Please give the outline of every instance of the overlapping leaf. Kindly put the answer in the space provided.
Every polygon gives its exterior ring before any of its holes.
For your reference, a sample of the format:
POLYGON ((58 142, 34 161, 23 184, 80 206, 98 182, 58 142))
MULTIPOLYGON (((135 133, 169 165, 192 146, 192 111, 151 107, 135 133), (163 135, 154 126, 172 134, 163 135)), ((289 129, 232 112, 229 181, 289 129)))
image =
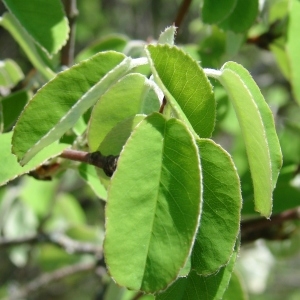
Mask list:
POLYGON ((237 2, 231 14, 223 21, 219 24, 219 26, 226 30, 230 30, 236 33, 241 33, 247 31, 251 26, 257 17, 259 5, 258 0, 245 1, 243 0, 237 0, 237 2))
POLYGON ((221 299, 228 285, 236 259, 238 251, 236 248, 227 265, 221 268, 219 272, 215 274, 209 276, 197 275, 196 271, 191 271, 188 276, 184 278, 180 278, 174 283, 165 291, 156 297, 157 300, 187 300, 185 299, 194 300, 217 300, 221 299))
POLYGON ((200 167, 198 150, 192 136, 184 124, 176 119, 167 120, 159 114, 153 113, 138 125, 124 147, 118 162, 118 167, 112 178, 111 184, 108 191, 108 201, 106 209, 106 235, 104 243, 105 257, 109 272, 112 277, 119 285, 128 287, 129 289, 140 290, 151 293, 165 288, 171 281, 175 280, 180 270, 184 265, 190 253, 199 221, 201 205, 201 188, 200 167))
POLYGON ((213 131, 215 122, 215 102, 213 94, 212 87, 203 71, 197 63, 188 55, 175 46, 163 45, 148 45, 146 49, 147 54, 155 80, 162 90, 168 101, 180 119, 182 119, 190 128, 190 130, 196 132, 201 138, 210 137, 213 131))
POLYGON ((7 31, 8 30, 15 40, 21 47, 26 54, 28 58, 33 65, 45 78, 49 80, 53 78, 55 74, 51 69, 50 59, 45 56, 47 55, 42 55, 42 50, 38 51, 38 47, 32 40, 29 35, 19 23, 16 19, 12 14, 7 12, 0 18, 0 25, 4 27, 7 31))
POLYGON ((203 209, 201 219, 201 225, 198 230, 197 235, 192 254, 192 268, 199 274, 208 275, 216 272, 220 267, 225 265, 229 260, 235 245, 240 225, 240 213, 242 201, 239 178, 233 162, 227 152, 210 140, 198 139, 197 143, 200 152, 203 181, 203 209))
POLYGON ((221 72, 212 72, 212 76, 215 76, 225 88, 231 99, 241 127, 243 137, 246 147, 253 182, 255 199, 255 206, 256 210, 266 217, 270 216, 272 209, 272 192, 275 186, 282 163, 282 158, 280 146, 276 132, 272 113, 264 99, 259 89, 248 71, 238 64, 233 62, 228 62, 222 67, 221 72))
POLYGON ((123 76, 135 65, 131 58, 127 58, 122 54, 114 52, 103 52, 96 55, 90 59, 82 62, 67 70, 60 73, 38 91, 25 108, 18 121, 14 130, 12 150, 17 156, 21 164, 25 164, 39 151, 59 138, 76 123, 80 116, 98 100, 102 94, 106 92, 119 78, 123 76))
POLYGON ((33 0, 29 1, 15 0, 2 0, 11 12, 18 20, 20 23, 36 42, 42 46, 49 54, 57 53, 66 42, 68 37, 69 29, 67 18, 65 17, 61 1, 57 0, 33 0), (48 16, 51 12, 51 17, 48 16))
MULTIPOLYGON (((118 123, 106 136, 101 143, 97 150, 104 155, 109 156, 107 155, 112 155, 116 156, 119 155, 123 147, 130 136, 135 127, 147 116, 144 115, 137 115, 128 118, 118 123)), ((101 182, 107 188, 110 182, 110 179, 101 168, 96 168, 96 171, 101 182)))
POLYGON ((202 18, 205 23, 214 24, 214 23, 218 23, 225 19, 234 9, 236 5, 237 1, 238 0, 227 0, 223 1, 215 0, 205 0, 203 1, 202 14, 202 18))
POLYGON ((75 59, 76 62, 79 62, 83 60, 87 59, 96 54, 99 52, 111 50, 122 52, 122 51, 128 42, 128 38, 122 35, 118 34, 113 34, 104 37, 94 42, 90 45, 88 46, 79 53, 78 54, 75 59))
POLYGON ((293 88, 293 92, 298 103, 300 103, 300 88, 299 84, 300 78, 300 73, 298 65, 300 60, 300 46, 299 37, 300 25, 299 21, 300 15, 300 2, 296 0, 291 0, 289 7, 289 16, 288 35, 286 47, 289 64, 290 70, 290 75, 291 83, 293 88))
POLYGON ((31 93, 25 90, 23 90, 12 93, 6 97, 0 100, 0 103, 2 106, 3 123, 4 131, 6 131, 10 130, 15 123, 21 112, 26 104, 29 100, 31 96, 31 93))
POLYGON ((17 63, 10 59, 0 60, 0 87, 6 87, 10 88, 14 86, 21 80, 24 78, 24 75, 17 63))
POLYGON ((0 134, 0 166, 1 164, 0 173, 0 185, 3 185, 17 177, 29 172, 33 170, 46 161, 50 158, 54 157, 58 155, 65 149, 70 146, 66 144, 60 144, 54 143, 49 146, 45 148, 29 163, 25 167, 21 167, 17 161, 16 157, 11 153, 11 143, 12 133, 0 134))
POLYGON ((133 73, 126 76, 119 81, 103 95, 93 109, 88 130, 88 143, 91 151, 96 151, 100 144, 111 129, 123 120, 136 115, 137 114, 148 114, 159 110, 160 102, 155 91, 154 83, 142 75, 133 73))
POLYGON ((233 272, 229 283, 228 287, 223 296, 223 300, 230 300, 235 299, 244 300, 248 300, 248 297, 244 286, 240 276, 235 272, 233 272))

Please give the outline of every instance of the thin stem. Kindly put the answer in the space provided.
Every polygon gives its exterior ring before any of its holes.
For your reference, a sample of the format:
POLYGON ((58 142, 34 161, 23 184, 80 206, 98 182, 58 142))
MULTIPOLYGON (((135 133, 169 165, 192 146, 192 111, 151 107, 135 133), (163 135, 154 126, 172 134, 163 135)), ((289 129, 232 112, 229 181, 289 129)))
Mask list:
POLYGON ((76 22, 76 18, 78 14, 76 0, 65 0, 63 1, 65 9, 65 10, 69 23, 70 29, 69 38, 66 44, 62 49, 61 54, 61 65, 68 66, 74 65, 73 64, 74 55, 75 41, 76 22))
POLYGON ((292 220, 300 220, 300 207, 296 207, 298 208, 291 209, 278 214, 271 217, 271 221, 263 218, 259 218, 248 220, 242 221, 241 226, 241 240, 242 244, 245 243, 254 241, 260 238, 271 240, 280 240, 288 237, 282 231, 282 226, 284 222, 292 220))
POLYGON ((203 69, 206 75, 213 78, 218 79, 222 74, 222 72, 218 70, 207 68, 205 68, 203 69))
POLYGON ((91 243, 81 242, 72 239, 65 235, 61 233, 48 233, 50 234, 43 233, 39 233, 39 234, 23 237, 11 239, 7 239, 1 238, 0 241, 0 249, 5 248, 27 244, 46 243, 50 243, 59 247, 63 249, 69 253, 84 254, 91 254, 95 255, 102 256, 102 247, 91 243))
POLYGON ((189 8, 192 1, 193 0, 183 0, 178 11, 174 24, 178 29, 181 25, 184 18, 187 13, 189 8))
POLYGON ((103 169, 103 170, 108 177, 112 176, 117 166, 118 156, 108 155, 110 156, 104 156, 98 151, 92 153, 81 151, 74 150, 70 149, 66 149, 61 153, 60 157, 76 161, 78 161, 90 164, 103 169))
POLYGON ((167 103, 166 97, 164 95, 163 99, 159 112, 160 113, 162 114, 167 103))

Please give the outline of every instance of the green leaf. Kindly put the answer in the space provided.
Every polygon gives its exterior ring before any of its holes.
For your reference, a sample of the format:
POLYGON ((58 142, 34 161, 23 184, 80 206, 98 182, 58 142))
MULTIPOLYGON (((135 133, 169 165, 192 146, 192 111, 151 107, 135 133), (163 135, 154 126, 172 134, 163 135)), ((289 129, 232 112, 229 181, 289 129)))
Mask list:
POLYGON ((185 299, 194 300, 217 300, 221 299, 228 285, 236 259, 238 250, 236 248, 232 255, 228 264, 220 269, 218 273, 209 276, 197 275, 196 271, 191 271, 187 277, 183 277, 176 280, 167 290, 160 294, 155 298, 158 300, 187 300, 185 299))
POLYGON ((111 130, 106 136, 101 143, 98 149, 97 150, 101 152, 104 155, 119 155, 123 147, 130 136, 135 127, 147 116, 145 115, 136 115, 128 118, 120 122, 113 128, 111 130))
POLYGON ((82 178, 88 183, 97 196, 101 199, 106 200, 107 196, 107 194, 106 190, 102 184, 101 183, 97 175, 97 173, 95 167, 91 165, 85 164, 81 164, 78 168, 79 173, 82 178))
POLYGON ((0 61, 0 87, 6 87, 11 88, 15 86, 18 82, 24 78, 24 75, 17 63, 10 59, 6 59, 2 61, 0 61))
POLYGON ((135 290, 140 290, 150 293, 163 289, 178 276, 180 270, 187 260, 193 244, 199 221, 201 206, 201 182, 199 157, 196 145, 191 134, 183 123, 176 119, 165 120, 163 116, 154 112, 138 125, 127 142, 120 156, 117 169, 112 178, 110 187, 108 191, 108 200, 106 210, 106 234, 104 244, 105 256, 110 275, 120 285, 135 290))
POLYGON ((103 52, 96 55, 90 59, 82 62, 65 71, 59 73, 56 77, 41 88, 30 101, 21 115, 14 129, 12 152, 16 154, 22 165, 26 164, 37 153, 45 147, 60 138, 64 133, 75 125, 80 116, 96 102, 117 80, 128 72, 135 64, 131 58, 127 58, 122 54, 114 52, 103 52))
POLYGON ((233 272, 229 283, 228 287, 223 296, 223 300, 230 300, 235 299, 244 300, 248 300, 248 297, 245 288, 239 275, 235 272, 233 272))
POLYGON ((37 47, 31 39, 29 35, 19 23, 13 15, 9 13, 5 13, 0 19, 0 25, 4 27, 9 32, 22 48, 28 58, 35 68, 48 80, 52 79, 56 74, 51 70, 49 61, 44 57, 40 54, 37 47))
POLYGON ((118 123, 137 114, 148 114, 159 110, 160 104, 158 97, 155 91, 155 86, 153 82, 142 75, 133 73, 126 76, 119 81, 104 94, 102 96, 93 109, 91 116, 87 137, 90 151, 96 151, 100 144, 111 129, 118 123))
POLYGON ((122 35, 118 34, 113 34, 104 37, 94 42, 86 48, 81 51, 76 57, 75 62, 79 62, 86 59, 91 57, 99 52, 111 50, 122 52, 128 41, 128 40, 129 39, 122 35))
POLYGON ((160 34, 158 41, 159 44, 163 44, 174 45, 174 41, 176 32, 176 27, 173 25, 168 27, 160 34))
POLYGON ((237 0, 237 2, 232 12, 223 22, 219 24, 220 27, 226 30, 230 30, 236 33, 241 33, 246 31, 251 27, 257 16, 258 12, 259 5, 258 0, 244 1, 246 0, 237 0))
POLYGON ((210 137, 213 131, 215 122, 215 114, 216 106, 213 94, 212 87, 203 71, 197 63, 188 55, 175 46, 171 47, 167 45, 148 45, 146 49, 147 54, 155 80, 164 93, 168 101, 180 119, 181 119, 188 125, 190 130, 203 138, 210 137))
POLYGON ((8 133, 2 134, 0 136, 0 154, 1 152, 0 161, 1 166, 0 171, 0 186, 3 185, 9 181, 14 179, 19 176, 29 172, 33 170, 43 163, 48 159, 54 157, 58 155, 65 149, 70 145, 53 143, 53 144, 43 149, 30 163, 25 166, 27 167, 21 167, 17 161, 16 157, 11 153, 11 144, 12 132, 8 133))
POLYGON ((2 107, 3 118, 4 128, 5 131, 12 128, 24 107, 25 105, 29 100, 31 96, 31 93, 25 90, 20 90, 22 91, 15 92, 0 100, 2 107))
POLYGON ((276 39, 276 42, 270 45, 270 50, 274 56, 276 60, 277 64, 285 78, 290 81, 291 79, 291 68, 288 53, 289 52, 285 50, 285 42, 283 38, 281 39, 276 39))
POLYGON ((237 0, 221 0, 223 1, 215 0, 204 0, 203 3, 202 12, 202 16, 203 22, 210 24, 218 23, 220 22, 230 15, 234 9, 237 3, 237 0))
POLYGON ((226 36, 224 32, 217 27, 216 26, 212 26, 211 32, 209 36, 207 38, 203 39, 200 45, 200 49, 198 50, 201 58, 201 65, 202 67, 219 68, 221 65, 222 57, 225 53, 226 47, 225 49, 226 43, 226 36))
POLYGON ((216 272, 219 268, 227 263, 233 251, 239 231, 240 223, 240 214, 242 201, 239 178, 236 169, 232 160, 228 153, 219 146, 210 140, 198 139, 197 143, 200 152, 203 182, 203 204, 201 222, 197 235, 192 254, 192 268, 199 274, 208 275, 216 272))
POLYGON ((289 11, 289 18, 286 47, 289 64, 290 70, 290 77, 294 95, 299 104, 300 102, 300 88, 299 84, 300 78, 300 70, 298 66, 300 59, 300 46, 299 37, 300 25, 299 21, 300 15, 300 2, 297 0, 290 0, 289 11))
POLYGON ((23 27, 40 46, 46 50, 50 55, 58 52, 66 42, 68 37, 69 31, 68 21, 64 14, 61 1, 57 0, 33 0, 29 1, 15 0, 3 0, 4 3, 9 10, 17 19, 23 27))
MULTIPOLYGON (((119 155, 128 138, 129 138, 132 132, 139 122, 140 123, 146 116, 144 115, 135 115, 137 116, 130 117, 120 122, 109 132, 101 143, 97 151, 100 151, 104 155, 108 156, 109 155, 115 155, 115 156, 119 155)), ((110 178, 106 175, 102 169, 96 168, 97 174, 102 184, 107 188, 110 182, 110 178)))
POLYGON ((232 102, 241 127, 243 137, 245 144, 253 182, 255 198, 255 209, 264 216, 269 217, 272 210, 272 192, 275 186, 282 163, 282 158, 280 146, 276 132, 272 113, 264 99, 259 89, 248 71, 238 64, 233 62, 228 62, 222 68, 220 72, 212 71, 211 75, 217 78, 225 88, 232 102))

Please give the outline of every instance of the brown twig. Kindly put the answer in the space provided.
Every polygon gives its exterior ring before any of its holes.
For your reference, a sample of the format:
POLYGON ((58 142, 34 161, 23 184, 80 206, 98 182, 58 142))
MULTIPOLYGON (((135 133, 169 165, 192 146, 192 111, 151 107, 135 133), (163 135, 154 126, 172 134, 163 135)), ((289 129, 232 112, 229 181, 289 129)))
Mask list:
POLYGON ((254 241, 260 238, 271 240, 280 240, 289 237, 281 231, 284 222, 292 220, 300 220, 300 207, 296 207, 298 208, 291 209, 278 214, 271 217, 271 221, 263 218, 259 218, 248 220, 242 221, 241 226, 241 244, 254 241))
POLYGON ((102 256, 102 247, 91 243, 82 242, 74 240, 65 235, 61 233, 52 233, 50 234, 41 233, 25 237, 10 239, 0 239, 0 249, 15 246, 27 244, 44 243, 50 243, 64 249, 67 253, 86 254, 91 254, 96 255, 100 257, 102 256))
POLYGON ((71 66, 73 63, 74 54, 75 42, 76 18, 78 14, 77 6, 76 4, 76 0, 65 0, 63 1, 64 5, 66 14, 69 22, 70 30, 69 34, 69 38, 66 44, 62 49, 61 54, 61 65, 67 66, 71 66))
POLYGON ((76 161, 78 161, 90 164, 103 169, 103 170, 107 176, 111 177, 115 170, 117 166, 118 156, 108 155, 110 156, 105 156, 103 155, 98 151, 92 153, 81 151, 74 150, 70 149, 65 149, 60 156, 60 157, 76 161))
POLYGON ((180 27, 185 16, 189 8, 192 1, 193 0, 183 0, 178 11, 174 24, 178 29, 180 27))
POLYGON ((162 103, 160 107, 159 112, 160 113, 162 114, 167 103, 166 97, 164 95, 162 103))
POLYGON ((80 263, 65 267, 61 268, 50 273, 46 273, 33 280, 14 293, 9 299, 12 300, 22 299, 27 298, 27 296, 35 292, 45 286, 55 281, 57 281, 69 276, 82 272, 90 271, 96 269, 95 262, 80 263))

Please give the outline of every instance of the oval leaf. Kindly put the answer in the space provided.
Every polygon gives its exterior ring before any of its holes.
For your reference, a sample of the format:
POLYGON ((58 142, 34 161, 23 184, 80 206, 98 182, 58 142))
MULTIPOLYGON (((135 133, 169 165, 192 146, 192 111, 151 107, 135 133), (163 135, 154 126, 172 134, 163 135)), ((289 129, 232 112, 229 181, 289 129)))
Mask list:
POLYGON ((225 19, 234 9, 236 5, 237 1, 238 0, 221 0, 223 1, 215 0, 205 0, 203 1, 202 14, 202 18, 205 23, 211 24, 218 23, 225 19))
POLYGON ((174 283, 165 291, 156 297, 157 300, 217 300, 221 299, 227 287, 230 280, 233 269, 236 259, 238 250, 235 250, 232 255, 228 264, 220 269, 218 273, 208 276, 198 275, 195 271, 191 271, 188 276, 184 278, 180 278, 174 283))
POLYGON ((118 167, 112 178, 111 184, 108 192, 108 201, 106 209, 106 235, 104 243, 105 258, 110 274, 118 284, 136 290, 141 290, 149 293, 161 290, 177 277, 180 270, 184 265, 190 253, 199 221, 201 206, 201 183, 199 157, 196 145, 190 133, 182 122, 176 119, 167 120, 159 114, 153 113, 139 124, 125 145, 118 162, 118 167))
POLYGON ((46 54, 42 56, 43 52, 38 47, 32 40, 29 35, 19 23, 15 17, 11 13, 7 12, 0 18, 0 25, 4 27, 13 37, 16 42, 21 46, 27 57, 35 68, 48 80, 52 79, 55 75, 51 68, 51 63, 49 59, 46 54))
POLYGON ((50 54, 54 54, 58 52, 66 42, 68 37, 69 31, 68 21, 64 14, 62 5, 60 0, 32 0, 28 1, 16 0, 2 0, 10 11, 18 20, 24 28, 38 44, 50 54), (51 12, 51 17, 49 17, 49 12, 51 12))
POLYGON ((195 131, 201 138, 210 137, 213 131, 215 122, 216 105, 213 94, 212 87, 203 71, 198 64, 191 57, 175 46, 163 45, 148 45, 146 50, 154 77, 157 83, 164 93, 172 107, 180 119, 191 125, 190 131, 195 131))
POLYGON ((296 100, 300 103, 300 88, 299 84, 300 78, 300 71, 298 66, 300 58, 300 47, 299 36, 300 24, 299 20, 300 16, 300 2, 296 0, 291 0, 289 7, 289 18, 287 38, 286 51, 288 59, 290 70, 290 77, 294 95, 296 100))
POLYGON ((115 125, 124 120, 137 114, 149 114, 155 111, 158 111, 160 106, 160 102, 154 88, 154 83, 141 74, 129 74, 119 81, 113 86, 102 96, 93 109, 91 116, 87 137, 90 151, 96 151, 100 144, 108 133, 115 125))
POLYGON ((16 154, 22 165, 26 164, 33 156, 46 146, 58 139, 75 124, 81 115, 96 102, 103 93, 121 77, 127 73, 131 66, 131 59, 119 53, 113 52, 102 52, 89 59, 78 64, 67 70, 60 73, 38 91, 25 108, 18 121, 14 130, 12 151, 16 154))
POLYGON ((230 30, 236 33, 242 33, 246 31, 251 27, 257 16, 258 12, 259 5, 258 0, 244 1, 246 0, 237 0, 237 2, 232 12, 223 22, 219 24, 220 27, 226 30, 230 30))
POLYGON ((225 265, 229 260, 235 245, 240 225, 240 214, 242 201, 239 178, 236 169, 232 160, 228 153, 212 141, 208 140, 198 139, 197 144, 199 148, 201 160, 203 187, 203 206, 200 226, 198 230, 197 235, 192 254, 192 267, 199 274, 205 275, 215 273, 220 267, 225 265))
POLYGON ((249 163, 253 182, 255 199, 255 209, 264 216, 269 217, 272 210, 272 192, 275 186, 282 163, 282 156, 272 114, 259 89, 248 71, 238 64, 233 62, 228 62, 222 67, 221 72, 215 72, 213 76, 217 78, 225 88, 232 102, 238 118, 246 148, 249 163))
POLYGON ((0 173, 0 186, 5 184, 9 181, 14 179, 17 177, 30 172, 51 158, 57 156, 61 153, 67 148, 71 146, 67 144, 60 144, 54 143, 49 146, 45 148, 28 164, 24 167, 21 167, 17 161, 16 157, 11 153, 11 144, 12 132, 9 133, 1 134, 0 137, 0 166, 1 164, 0 173))

